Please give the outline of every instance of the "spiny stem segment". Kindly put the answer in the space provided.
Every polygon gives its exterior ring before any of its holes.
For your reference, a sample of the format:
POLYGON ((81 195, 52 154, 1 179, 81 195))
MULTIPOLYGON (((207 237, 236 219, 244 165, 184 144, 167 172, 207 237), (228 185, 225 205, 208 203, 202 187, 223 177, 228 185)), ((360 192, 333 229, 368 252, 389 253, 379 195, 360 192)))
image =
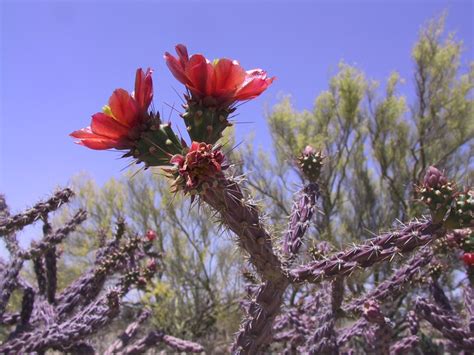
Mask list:
POLYGON ((359 267, 365 268, 369 267, 378 262, 390 259, 401 253, 406 253, 425 245, 444 235, 445 231, 441 224, 434 224, 429 220, 425 222, 414 221, 410 223, 405 227, 400 230, 384 234, 369 240, 365 243, 354 247, 344 251, 339 252, 320 261, 316 261, 303 266, 292 269, 288 274, 293 282, 319 282, 326 279, 330 279, 339 275, 348 275, 359 267))
POLYGON ((287 230, 283 237, 283 255, 290 259, 295 258, 303 242, 303 237, 309 226, 310 221, 314 213, 317 199, 319 196, 319 186, 315 183, 309 183, 300 191, 296 200, 294 203, 287 230))
POLYGON ((39 202, 31 208, 25 211, 12 217, 8 217, 0 219, 0 236, 2 236, 18 231, 37 220, 42 216, 58 209, 61 205, 68 202, 73 195, 73 191, 67 188, 55 193, 51 198, 44 202, 39 202))
POLYGON ((230 114, 235 111, 235 108, 230 108, 224 107, 220 108, 216 106, 207 106, 194 101, 188 98, 187 104, 184 105, 185 111, 181 116, 185 123, 187 130, 192 141, 204 142, 210 144, 215 144, 222 136, 222 132, 228 127, 232 126, 228 119, 230 114))

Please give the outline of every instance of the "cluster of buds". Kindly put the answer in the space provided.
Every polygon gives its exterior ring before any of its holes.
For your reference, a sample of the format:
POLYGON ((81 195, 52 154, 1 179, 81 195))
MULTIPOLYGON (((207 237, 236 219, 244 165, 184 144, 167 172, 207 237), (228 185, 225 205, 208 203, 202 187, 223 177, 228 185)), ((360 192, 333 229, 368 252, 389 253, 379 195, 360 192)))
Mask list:
POLYGON ((456 187, 445 177, 443 173, 436 168, 432 166, 428 168, 421 186, 417 187, 417 192, 420 197, 418 198, 427 205, 431 212, 432 219, 434 223, 440 223, 444 221, 446 214, 450 208, 456 192, 456 187))
POLYGON ((313 241, 312 245, 308 248, 308 251, 314 261, 318 261, 323 260, 326 256, 328 254, 332 251, 332 248, 330 244, 326 242, 317 242, 313 241))
POLYGON ((193 196, 206 190, 211 187, 215 187, 223 177, 223 171, 228 167, 224 164, 225 158, 219 145, 213 146, 210 144, 194 142, 184 155, 179 154, 172 157, 170 161, 174 167, 164 169, 174 181, 172 187, 174 192, 181 190, 193 196))
POLYGON ((97 271, 104 274, 109 270, 114 267, 115 267, 126 260, 129 254, 133 251, 138 249, 141 241, 139 237, 134 237, 127 240, 125 244, 121 245, 119 249, 105 256, 99 265, 97 271))
POLYGON ((323 163, 324 156, 320 151, 316 151, 313 147, 308 145, 304 150, 300 157, 297 159, 298 165, 300 169, 306 178, 311 182, 316 182, 320 175, 321 170, 323 163))
POLYGON ((417 188, 417 192, 420 196, 420 200, 426 204, 430 210, 432 218, 434 223, 443 223, 443 226, 451 230, 459 229, 452 232, 439 246, 445 245, 449 246, 454 245, 460 247, 463 252, 461 257, 464 262, 469 268, 474 266, 474 235, 471 228, 473 224, 474 204, 474 190, 468 190, 460 193, 454 184, 447 179, 436 167, 429 167, 425 175, 422 185, 417 188))
POLYGON ((150 279, 150 272, 146 269, 135 269, 125 273, 125 274, 121 280, 121 286, 125 289, 129 289, 133 285, 140 289, 144 290, 146 288, 147 284, 150 279))
POLYGON ((362 314, 363 316, 368 322, 373 323, 381 324, 385 323, 385 318, 383 314, 380 309, 380 306, 378 302, 372 299, 368 299, 364 304, 362 308, 362 314))
POLYGON ((428 278, 426 277, 428 276, 432 279, 437 279, 443 275, 446 271, 447 266, 440 263, 441 262, 435 261, 433 261, 429 264, 427 272, 428 271, 426 275, 422 275, 420 282, 425 283, 429 282, 428 278))
POLYGON ((459 228, 472 227, 474 223, 474 190, 468 190, 463 192, 456 194, 454 203, 447 218, 446 222, 446 226, 452 228, 459 228))

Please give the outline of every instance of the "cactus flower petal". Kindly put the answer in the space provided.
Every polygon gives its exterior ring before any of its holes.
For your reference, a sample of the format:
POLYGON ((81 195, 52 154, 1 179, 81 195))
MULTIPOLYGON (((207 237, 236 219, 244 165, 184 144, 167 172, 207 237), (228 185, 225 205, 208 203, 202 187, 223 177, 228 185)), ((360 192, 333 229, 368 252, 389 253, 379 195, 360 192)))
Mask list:
POLYGON ((266 72, 260 69, 245 71, 237 61, 223 58, 223 59, 216 60, 212 63, 201 54, 195 54, 189 57, 186 47, 181 44, 176 46, 177 58, 166 51, 164 58, 170 70, 177 80, 184 84, 192 94, 193 99, 198 101, 206 99, 206 102, 215 103, 222 107, 229 107, 237 101, 252 99, 258 96, 270 86, 275 78, 268 78, 266 72))
POLYGON ((246 77, 246 73, 237 61, 233 61, 225 58, 219 60, 215 66, 215 93, 220 96, 227 97, 231 96, 245 79, 246 77))
POLYGON ((145 73, 140 67, 136 72, 135 89, 134 94, 134 98, 140 111, 143 112, 147 110, 150 105, 153 98, 153 84, 151 75, 153 71, 149 67, 145 73))
POLYGON ((109 138, 115 139, 119 139, 122 137, 127 136, 129 128, 123 125, 112 117, 107 115, 103 113, 97 113, 92 116, 91 127, 92 132, 98 135, 109 138))
POLYGON ((76 142, 79 144, 95 150, 101 150, 108 149, 112 148, 118 144, 117 140, 100 136, 92 132, 91 127, 88 127, 71 133, 70 136, 71 136, 80 140, 76 142))
POLYGON ((113 93, 109 100, 109 105, 112 112, 114 118, 122 124, 128 127, 133 127, 137 122, 139 117, 138 112, 138 106, 136 102, 126 90, 122 89, 116 89, 113 93))
POLYGON ((252 99, 258 96, 269 87, 275 78, 268 78, 266 72, 260 69, 256 69, 251 71, 248 71, 246 76, 245 81, 236 93, 236 99, 241 100, 247 100, 252 99))

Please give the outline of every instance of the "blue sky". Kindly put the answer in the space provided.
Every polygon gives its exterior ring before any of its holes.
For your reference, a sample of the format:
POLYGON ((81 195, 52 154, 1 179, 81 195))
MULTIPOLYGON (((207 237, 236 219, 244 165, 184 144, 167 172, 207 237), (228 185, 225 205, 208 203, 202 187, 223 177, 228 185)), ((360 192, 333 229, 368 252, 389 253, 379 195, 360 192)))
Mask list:
MULTIPOLYGON (((179 106, 180 100, 174 89, 183 93, 182 86, 169 74, 163 59, 163 52, 172 51, 176 43, 185 43, 191 53, 201 52, 209 58, 226 57, 238 59, 246 69, 261 67, 278 78, 271 88, 259 98, 241 107, 239 119, 255 123, 237 126, 238 138, 252 130, 257 132, 258 144, 269 145, 269 138, 264 119, 264 108, 273 105, 282 94, 292 94, 297 108, 310 108, 317 94, 326 88, 328 79, 335 71, 340 60, 356 65, 374 79, 385 79, 392 70, 398 70, 410 86, 412 65, 410 53, 420 27, 425 21, 448 9, 447 28, 456 32, 467 48, 463 59, 473 60, 473 1, 252 1, 66 1, 0 1, 1 20, 0 159, 0 192, 5 193, 12 210, 18 211, 49 194, 57 186, 65 186, 72 175, 85 170, 101 184, 113 176, 118 177, 126 163, 117 159, 118 153, 92 151, 74 144, 68 133, 89 125, 90 115, 100 110, 116 87, 133 90, 134 74, 137 67, 154 67, 155 97, 153 105, 168 117, 170 110, 166 104, 179 106)), ((171 120, 180 121, 174 113, 171 120)))

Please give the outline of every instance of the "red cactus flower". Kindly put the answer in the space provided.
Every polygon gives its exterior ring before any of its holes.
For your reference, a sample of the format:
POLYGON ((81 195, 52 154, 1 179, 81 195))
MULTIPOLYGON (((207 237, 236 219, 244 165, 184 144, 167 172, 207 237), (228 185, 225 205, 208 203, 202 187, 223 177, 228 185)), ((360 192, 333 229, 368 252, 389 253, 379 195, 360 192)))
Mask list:
POLYGON ((164 57, 169 68, 175 78, 185 85, 191 93, 194 99, 203 100, 210 105, 230 106, 233 102, 252 99, 258 96, 269 87, 275 78, 268 78, 266 72, 260 69, 255 69, 246 71, 241 67, 237 61, 224 58, 213 61, 212 63, 201 54, 194 54, 189 58, 187 48, 181 44, 176 45, 177 58, 166 52, 164 57))
POLYGON ((139 135, 141 126, 147 118, 146 114, 153 97, 152 70, 148 68, 145 74, 141 68, 136 71, 135 91, 131 96, 125 89, 116 89, 110 98, 108 106, 105 106, 103 111, 92 115, 91 126, 73 132, 69 135, 80 140, 77 143, 92 149, 101 150, 113 148, 118 149, 127 149, 133 147, 133 142, 139 135))
POLYGON ((155 240, 157 236, 156 232, 152 230, 148 230, 146 233, 146 239, 150 242, 154 241, 155 240))
POLYGON ((467 266, 474 266, 474 253, 464 253, 462 258, 464 262, 467 266))
POLYGON ((189 150, 185 156, 179 155, 173 156, 170 162, 178 167, 178 174, 184 179, 185 185, 185 190, 191 190, 198 189, 204 182, 211 183, 222 174, 224 158, 223 154, 220 150, 215 148, 210 144, 195 142, 193 142, 189 150))

